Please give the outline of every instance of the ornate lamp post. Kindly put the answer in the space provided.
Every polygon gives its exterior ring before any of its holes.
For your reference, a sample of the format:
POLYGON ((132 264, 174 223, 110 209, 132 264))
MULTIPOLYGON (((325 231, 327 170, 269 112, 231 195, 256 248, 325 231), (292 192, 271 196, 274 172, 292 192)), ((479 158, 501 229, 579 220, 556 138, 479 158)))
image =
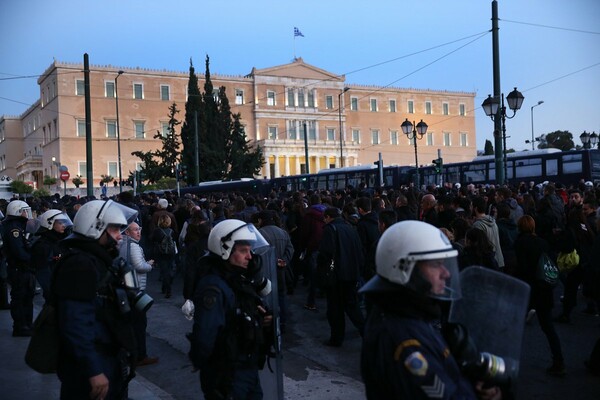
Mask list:
POLYGON ((416 187, 419 188, 420 186, 420 177, 418 160, 417 139, 422 139, 426 132, 428 127, 428 125, 422 120, 415 126, 414 122, 412 123, 407 119, 401 124, 401 128, 404 134, 406 134, 409 140, 413 140, 415 156, 416 176, 416 187))
POLYGON ((583 145, 584 150, 585 149, 593 149, 597 144, 599 139, 599 135, 594 132, 590 134, 585 131, 580 135, 580 139, 583 145))
MULTIPOLYGON (((482 104, 485 114, 495 121, 499 118, 501 122, 502 138, 503 156, 499 164, 500 170, 496 170, 496 179, 499 184, 503 185, 507 174, 506 157, 506 118, 511 119, 515 116, 517 111, 521 108, 524 98, 524 97, 515 87, 513 91, 509 93, 506 97, 509 107, 513 112, 512 116, 506 116, 506 107, 504 101, 504 93, 501 94, 501 102, 499 102, 497 98, 490 95, 486 98, 482 104)), ((494 136, 498 134, 498 132, 494 132, 494 136)))

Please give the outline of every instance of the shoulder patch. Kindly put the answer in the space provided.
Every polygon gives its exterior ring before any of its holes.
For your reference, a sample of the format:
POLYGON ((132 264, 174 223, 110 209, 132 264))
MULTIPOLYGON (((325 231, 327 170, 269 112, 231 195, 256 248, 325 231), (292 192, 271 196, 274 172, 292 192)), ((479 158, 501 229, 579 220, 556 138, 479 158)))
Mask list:
POLYGON ((412 353, 405 359, 404 364, 408 371, 417 376, 425 376, 427 372, 428 367, 428 363, 424 356, 420 352, 416 351, 412 353))
POLYGON ((16 238, 18 238, 20 235, 20 231, 17 229, 13 229, 11 232, 13 237, 16 238))
POLYGON ((217 302, 217 299, 221 292, 219 288, 215 286, 208 286, 202 291, 200 301, 201 299, 201 304, 204 309, 209 310, 213 308, 217 302))
POLYGON ((420 347, 421 345, 419 341, 415 339, 407 339, 409 340, 405 340, 399 344, 396 348, 394 352, 394 359, 395 361, 399 361, 401 359, 401 355, 404 350, 410 347, 420 347))

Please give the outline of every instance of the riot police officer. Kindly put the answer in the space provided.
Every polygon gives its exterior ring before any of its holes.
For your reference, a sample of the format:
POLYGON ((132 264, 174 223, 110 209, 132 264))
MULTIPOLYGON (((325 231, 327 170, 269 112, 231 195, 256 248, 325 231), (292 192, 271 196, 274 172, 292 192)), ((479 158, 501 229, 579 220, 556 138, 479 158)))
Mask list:
POLYGON ((69 232, 69 228, 72 227, 72 222, 68 215, 60 210, 52 209, 43 213, 37 218, 39 226, 36 234, 40 238, 34 242, 31 248, 31 262, 36 278, 42 289, 45 301, 49 302, 50 292, 51 275, 55 265, 61 257, 61 251, 59 242, 67 236, 69 232))
POLYGON ((225 220, 214 227, 210 233, 208 240, 209 253, 199 260, 197 277, 194 293, 194 321, 192 333, 188 336, 191 342, 190 357, 195 367, 200 370, 201 387, 206 399, 262 399, 263 394, 259 379, 258 371, 264 363, 266 342, 265 329, 272 321, 262 304, 260 296, 261 289, 268 291, 269 282, 259 277, 252 249, 269 245, 254 226, 239 220, 225 220))
POLYGON ((496 386, 484 389, 482 382, 471 383, 462 373, 457 362, 439 329, 441 314, 440 302, 454 300, 461 296, 458 276, 457 253, 443 233, 432 225, 418 221, 403 221, 389 227, 380 238, 376 251, 376 274, 361 290, 374 305, 366 326, 361 357, 361 371, 368 399, 434 399, 473 399, 477 397, 487 399, 501 399, 502 393, 496 386))
POLYGON ((35 293, 35 280, 34 271, 30 263, 30 247, 26 235, 26 228, 28 220, 32 219, 32 209, 25 201, 15 200, 9 203, 7 207, 7 216, 2 224, 3 249, 6 256, 8 275, 8 281, 11 286, 11 314, 13 321, 13 336, 31 336, 31 330, 33 319, 33 300, 35 293))
POLYGON ((63 240, 64 249, 60 262, 56 265, 52 285, 52 294, 56 299, 60 341, 57 374, 61 382, 61 399, 126 399, 128 379, 132 379, 135 361, 135 342, 130 311, 122 265, 115 257, 119 254, 115 247, 122 238, 121 233, 137 215, 136 211, 110 200, 93 200, 83 205, 73 219, 73 233, 63 240))

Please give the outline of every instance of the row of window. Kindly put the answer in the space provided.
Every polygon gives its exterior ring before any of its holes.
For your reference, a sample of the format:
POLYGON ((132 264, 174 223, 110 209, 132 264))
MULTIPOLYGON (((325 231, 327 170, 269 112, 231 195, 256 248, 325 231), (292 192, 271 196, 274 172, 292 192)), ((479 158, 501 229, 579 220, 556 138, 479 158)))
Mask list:
MULTIPOLYGON (((287 121, 287 139, 296 140, 304 140, 304 125, 299 121, 287 121)), ((306 121, 306 131, 309 140, 318 140, 318 129, 316 121, 306 121)), ((382 135, 380 130, 376 129, 370 129, 370 143, 376 145, 382 143, 382 135)), ((401 137, 407 137, 399 131, 389 131, 389 144, 396 145, 400 144, 401 137)), ((325 140, 330 141, 339 140, 339 135, 337 129, 327 127, 325 130, 325 140)), ((268 127, 268 139, 273 140, 277 140, 279 136, 278 126, 272 125, 268 127)), ((351 141, 358 144, 361 143, 361 133, 360 129, 351 129, 351 141)), ((452 134, 449 132, 442 132, 443 146, 447 147, 452 146, 452 134)), ((458 137, 460 147, 468 147, 468 134, 464 132, 459 132, 458 137)), ((427 132, 425 136, 425 144, 428 146, 434 146, 434 132, 427 132)), ((408 140, 408 144, 413 145, 414 139, 408 140)))
MULTIPOLYGON (((308 90, 303 88, 287 88, 286 106, 291 107, 295 107, 314 108, 318 106, 316 100, 316 90, 312 89, 308 90)), ((144 83, 134 83, 133 86, 132 99, 144 100, 144 83)), ((170 89, 170 85, 164 84, 160 84, 160 100, 167 101, 171 100, 170 89)), ((110 98, 115 98, 115 81, 105 81, 105 97, 110 98)), ((268 89, 266 99, 268 106, 277 106, 277 101, 276 92, 268 89)), ((235 89, 235 105, 244 105, 244 90, 240 89, 235 89)), ((380 108, 378 99, 374 98, 369 98, 369 111, 374 112, 379 112, 380 108)), ((81 96, 85 95, 85 87, 84 80, 76 80, 76 95, 81 96)), ((325 95, 325 109, 334 109, 334 95, 325 95)), ((350 111, 359 111, 359 98, 352 96, 350 99, 350 111)), ((388 99, 387 111, 393 113, 397 112, 397 103, 395 99, 388 99)), ((407 100, 406 109, 407 113, 412 114, 416 112, 414 100, 407 100)), ((425 101, 423 110, 424 114, 432 114, 433 110, 432 101, 425 101)), ((450 106, 448 102, 442 102, 442 115, 450 115, 450 106)), ((459 104, 458 116, 466 116, 466 108, 464 103, 459 104)), ((216 88, 213 95, 217 99, 218 91, 216 88)))
MULTIPOLYGON (((105 136, 108 138, 117 138, 117 120, 105 120, 105 136)), ((145 121, 133 121, 133 125, 134 137, 137 139, 144 139, 146 130, 145 129, 145 121)), ((77 137, 86 137, 86 125, 85 120, 77 120, 77 137)), ((168 122, 160 122, 161 126, 160 131, 163 137, 166 137, 169 131, 169 126, 168 122)))
MULTIPOLYGON (((133 83, 133 87, 132 96, 133 99, 142 100, 145 98, 144 91, 144 83, 133 83)), ((104 90, 105 88, 105 98, 115 98, 116 95, 115 90, 115 81, 105 81, 104 90)), ((160 100, 167 101, 171 100, 171 90, 170 85, 164 84, 160 84, 160 100)), ((85 96, 85 85, 84 80, 77 80, 75 94, 78 96, 85 96)))

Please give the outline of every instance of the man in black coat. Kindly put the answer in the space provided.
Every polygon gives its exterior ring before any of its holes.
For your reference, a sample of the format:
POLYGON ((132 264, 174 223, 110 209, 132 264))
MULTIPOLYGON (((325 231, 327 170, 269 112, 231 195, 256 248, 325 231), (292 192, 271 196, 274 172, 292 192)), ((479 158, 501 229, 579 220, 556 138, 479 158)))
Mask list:
MULTIPOLYGON (((361 216, 357 224, 357 231, 362 247, 363 253, 366 255, 378 240, 380 236, 380 233, 378 225, 378 215, 372 211, 372 202, 370 198, 366 197, 362 197, 357 200, 356 204, 358 211, 361 216)), ((369 265, 361 265, 361 275, 365 281, 369 280, 375 273, 373 266, 369 269, 369 265)))
POLYGON ((333 258, 335 264, 336 280, 331 287, 326 288, 327 302, 327 317, 330 327, 330 339, 324 344, 334 347, 340 347, 344 341, 345 333, 345 313, 362 335, 364 330, 365 319, 359 307, 357 292, 357 284, 360 275, 359 271, 364 261, 364 257, 359 237, 355 230, 346 222, 342 219, 339 209, 331 207, 325 210, 324 217, 326 224, 324 229, 317 260, 317 268, 322 269, 328 268, 333 258))

